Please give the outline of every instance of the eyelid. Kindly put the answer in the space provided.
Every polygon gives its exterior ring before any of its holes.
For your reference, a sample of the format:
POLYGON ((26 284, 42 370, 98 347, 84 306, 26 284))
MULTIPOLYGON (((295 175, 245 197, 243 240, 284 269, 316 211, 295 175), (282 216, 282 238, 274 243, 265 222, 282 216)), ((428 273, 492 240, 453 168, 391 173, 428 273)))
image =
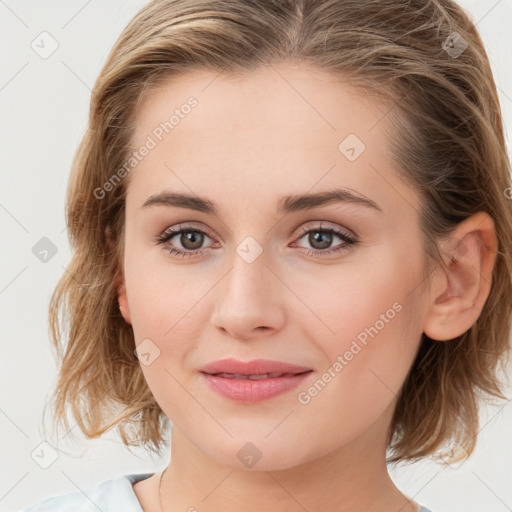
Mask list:
POLYGON ((166 234, 173 234, 188 230, 188 231, 192 231, 192 230, 206 234, 210 239, 216 239, 212 235, 210 229, 206 228, 201 224, 201 227, 197 226, 198 223, 190 222, 184 222, 174 225, 170 226, 166 228, 154 238, 158 240, 166 236, 166 234))
POLYGON ((358 238, 356 234, 351 230, 344 226, 329 222, 330 221, 320 221, 311 221, 304 223, 300 225, 300 234, 302 235, 310 231, 315 229, 322 230, 327 229, 331 229, 345 233, 348 236, 352 238, 358 238))

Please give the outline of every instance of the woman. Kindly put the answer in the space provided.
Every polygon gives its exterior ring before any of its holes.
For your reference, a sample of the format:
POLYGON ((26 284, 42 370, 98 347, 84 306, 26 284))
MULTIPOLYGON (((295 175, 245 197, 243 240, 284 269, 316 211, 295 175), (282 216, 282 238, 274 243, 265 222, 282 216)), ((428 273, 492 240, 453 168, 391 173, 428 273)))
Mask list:
POLYGON ((160 451, 169 420, 172 426, 170 463, 158 473, 123 475, 91 488, 85 497, 81 492, 45 499, 25 512, 66 509, 165 512, 181 510, 306 510, 431 512, 395 487, 385 466, 432 456, 449 463, 470 457, 478 430, 478 400, 482 393, 505 399, 497 374, 509 348, 511 290, 512 212, 509 201, 510 173, 496 88, 481 39, 465 12, 452 1, 254 1, 152 1, 133 18, 115 45, 93 89, 89 127, 76 155, 68 193, 68 227, 75 255, 52 298, 50 317, 54 342, 62 357, 54 405, 56 421, 67 426, 67 405, 84 434, 94 439, 116 425, 124 443, 160 451), (65 346, 61 312, 69 329, 65 346))

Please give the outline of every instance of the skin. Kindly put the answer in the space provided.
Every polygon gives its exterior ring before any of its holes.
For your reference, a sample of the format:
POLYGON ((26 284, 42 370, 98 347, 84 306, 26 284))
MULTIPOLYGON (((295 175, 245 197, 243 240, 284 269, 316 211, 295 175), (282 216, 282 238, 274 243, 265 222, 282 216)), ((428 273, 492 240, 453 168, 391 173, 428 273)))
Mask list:
MULTIPOLYGON (((418 349, 422 332, 440 342, 463 333, 477 320, 489 291, 496 242, 492 218, 481 212, 460 224, 453 237, 443 243, 447 267, 439 267, 431 276, 431 289, 422 275, 423 255, 418 220, 421 197, 396 176, 385 135, 387 106, 370 96, 361 94, 333 76, 305 66, 285 63, 257 68, 242 77, 200 69, 169 80, 150 93, 138 107, 133 145, 139 148, 153 130, 192 95, 199 103, 132 171, 127 188, 124 251, 118 279, 121 314, 132 327, 137 345, 149 338, 161 354, 142 370, 154 397, 173 424, 170 461, 162 482, 163 510, 172 512, 193 507, 206 511, 283 511, 417 512, 420 506, 400 492, 389 476, 385 462, 387 433, 398 394, 418 349), (197 372, 204 364, 227 357, 245 360, 268 358, 306 366, 314 370, 304 385, 266 401, 250 404, 231 401, 209 390, 197 372), (305 211, 276 214, 276 203, 284 195, 320 192, 344 186, 378 203, 382 213, 357 203, 333 203, 305 211), (296 395, 313 384, 347 350, 360 332, 371 326, 397 301, 402 308, 307 405, 299 403, 296 395), (141 206, 150 196, 168 190, 209 198, 221 210, 218 216, 168 205, 141 206), (198 254, 182 259, 168 253, 169 246, 192 252, 194 245, 177 235, 164 246, 153 241, 157 235, 183 222, 207 232, 198 254), (341 252, 325 256, 320 253, 345 244, 334 234, 326 250, 299 231, 301 227, 318 231, 320 223, 356 235, 358 243, 341 252), (352 163, 337 148, 351 132, 364 142, 366 150, 352 163), (262 253, 250 264, 235 249, 249 235, 261 245, 262 253), (236 455, 247 442, 252 442, 263 456, 252 468, 246 467, 236 455), (308 249, 317 249, 318 254, 307 255, 308 249)), ((145 512, 159 512, 158 484, 161 472, 133 486, 145 512)))

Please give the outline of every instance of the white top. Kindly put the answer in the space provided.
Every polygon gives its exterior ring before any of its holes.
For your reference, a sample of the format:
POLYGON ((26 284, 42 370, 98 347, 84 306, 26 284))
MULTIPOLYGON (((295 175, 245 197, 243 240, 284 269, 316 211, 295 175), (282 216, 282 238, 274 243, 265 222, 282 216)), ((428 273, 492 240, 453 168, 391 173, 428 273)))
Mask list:
POLYGON ((144 512, 142 507, 132 487, 137 481, 148 478, 155 473, 146 473, 144 474, 133 474, 121 475, 115 478, 85 488, 84 491, 75 491, 43 499, 20 511, 21 512, 131 512, 144 512))
MULTIPOLYGON (((138 481, 151 477, 154 473, 144 473, 140 474, 126 474, 94 485, 84 489, 84 491, 75 491, 43 499, 20 511, 21 512, 135 512, 144 512, 142 507, 132 487, 138 481)), ((420 512, 431 512, 428 508, 422 507, 420 512)))

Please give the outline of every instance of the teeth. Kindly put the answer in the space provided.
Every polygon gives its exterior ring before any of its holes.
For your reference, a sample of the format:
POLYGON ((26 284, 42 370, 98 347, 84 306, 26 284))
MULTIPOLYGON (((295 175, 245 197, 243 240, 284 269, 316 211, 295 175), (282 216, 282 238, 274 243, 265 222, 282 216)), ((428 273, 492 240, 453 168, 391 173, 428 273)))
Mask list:
POLYGON ((236 379, 255 380, 259 380, 269 378, 285 377, 292 376, 295 374, 289 373, 269 373, 257 375, 245 375, 241 374, 223 373, 217 373, 213 375, 222 377, 236 379))

